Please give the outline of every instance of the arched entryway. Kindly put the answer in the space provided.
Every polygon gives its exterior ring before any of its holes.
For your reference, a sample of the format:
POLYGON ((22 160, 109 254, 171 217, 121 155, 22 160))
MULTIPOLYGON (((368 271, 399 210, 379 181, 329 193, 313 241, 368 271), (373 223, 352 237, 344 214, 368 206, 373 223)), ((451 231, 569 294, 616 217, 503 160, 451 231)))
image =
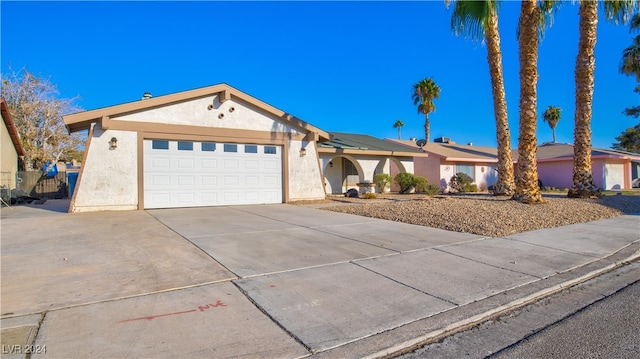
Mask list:
POLYGON ((323 173, 324 173, 325 188, 327 194, 338 194, 346 192, 349 188, 358 188, 358 183, 363 182, 364 174, 362 168, 356 159, 350 156, 335 156, 325 166, 323 173))

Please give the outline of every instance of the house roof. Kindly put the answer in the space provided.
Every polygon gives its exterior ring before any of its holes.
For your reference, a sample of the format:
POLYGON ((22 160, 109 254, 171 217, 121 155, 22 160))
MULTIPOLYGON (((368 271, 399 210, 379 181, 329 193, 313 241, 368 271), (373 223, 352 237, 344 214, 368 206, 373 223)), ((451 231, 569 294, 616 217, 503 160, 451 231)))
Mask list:
POLYGON ((11 115, 7 104, 4 98, 0 98, 0 107, 1 115, 6 126, 11 139, 18 156, 25 156, 25 151, 21 143, 20 137, 14 122, 11 115))
POLYGON ((337 132, 330 132, 331 140, 318 144, 318 151, 321 153, 334 153, 376 155, 422 157, 428 156, 418 148, 409 148, 405 146, 373 137, 368 135, 337 132))
MULTIPOLYGON (((572 160, 574 155, 574 146, 570 144, 552 143, 546 143, 537 147, 537 161, 542 162, 561 161, 572 160)), ((607 158, 630 159, 636 161, 640 161, 640 155, 628 152, 610 149, 592 148, 591 155, 592 158, 607 158)), ((518 160, 518 154, 517 149, 513 151, 514 162, 518 160)))
POLYGON ((317 133, 320 141, 329 140, 329 134, 292 115, 274 107, 231 86, 225 83, 215 85, 171 94, 170 94, 103 108, 71 114, 63 117, 65 123, 69 132, 74 132, 90 128, 91 124, 102 120, 102 118, 114 116, 146 110, 216 94, 218 95, 221 103, 234 97, 249 103, 279 118, 283 121, 312 133, 317 133))
MULTIPOLYGON (((497 162, 497 149, 490 147, 475 146, 455 144, 428 142, 422 148, 422 150, 432 156, 439 157, 446 161, 457 161, 480 162, 497 162)), ((409 147, 419 149, 415 141, 407 140, 385 139, 387 141, 397 143, 409 147)))

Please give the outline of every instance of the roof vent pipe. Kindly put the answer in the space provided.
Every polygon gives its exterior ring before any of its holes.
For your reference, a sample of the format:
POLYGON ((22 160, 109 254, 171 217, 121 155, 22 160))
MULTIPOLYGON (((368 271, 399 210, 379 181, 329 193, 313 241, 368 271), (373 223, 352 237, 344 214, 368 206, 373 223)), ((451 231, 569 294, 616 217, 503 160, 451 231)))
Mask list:
POLYGON ((152 94, 150 92, 146 92, 142 95, 144 96, 140 99, 143 100, 144 100, 152 98, 152 94))

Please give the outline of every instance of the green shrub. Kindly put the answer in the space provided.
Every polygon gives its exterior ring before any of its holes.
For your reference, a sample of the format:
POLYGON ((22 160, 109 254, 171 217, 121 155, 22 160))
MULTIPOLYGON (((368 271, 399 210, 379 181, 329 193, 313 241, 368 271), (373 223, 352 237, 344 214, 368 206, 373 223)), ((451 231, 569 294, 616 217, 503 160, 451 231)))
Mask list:
POLYGON ((373 182, 375 183, 376 187, 380 193, 384 193, 385 188, 386 188, 391 186, 393 182, 393 178, 388 174, 384 173, 380 173, 373 176, 373 182))
POLYGON ((420 176, 415 176, 415 192, 418 193, 425 193, 429 184, 428 180, 424 177, 420 176))
POLYGON ((469 185, 465 185, 462 192, 478 192, 478 189, 476 185, 474 184, 467 184, 469 185))
POLYGON ((473 180, 471 177, 464 173, 459 172, 450 179, 449 185, 451 189, 457 192, 477 192, 477 186, 474 184, 472 184, 473 180))
POLYGON ((414 175, 410 173, 404 172, 396 175, 394 181, 399 185, 400 189, 400 193, 406 193, 410 191, 415 187, 416 183, 416 179, 414 175))
POLYGON ((364 193, 364 198, 367 199, 376 199, 377 197, 375 193, 370 192, 365 194, 364 193))
POLYGON ((439 194, 441 191, 441 189, 439 185, 433 184, 428 184, 426 189, 425 189, 424 193, 429 196, 433 196, 439 194))

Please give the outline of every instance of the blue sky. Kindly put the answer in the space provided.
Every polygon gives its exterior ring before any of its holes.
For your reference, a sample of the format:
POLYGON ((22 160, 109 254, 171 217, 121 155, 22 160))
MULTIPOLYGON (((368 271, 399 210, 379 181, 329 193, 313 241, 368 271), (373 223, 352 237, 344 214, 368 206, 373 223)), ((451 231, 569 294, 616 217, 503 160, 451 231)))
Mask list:
MULTIPOLYGON (((436 102, 436 112, 431 114, 431 138, 446 136, 459 143, 492 146, 496 145, 492 99, 485 45, 452 34, 450 27, 451 9, 446 9, 443 1, 411 2, 109 2, 19 2, 1 1, 1 70, 25 68, 57 85, 63 98, 80 97, 76 104, 88 110, 138 100, 146 90, 157 96, 224 82, 327 131, 363 133, 382 138, 397 138, 397 132, 392 126, 397 119, 403 120, 402 138, 423 138, 424 117, 418 113, 411 99, 412 85, 425 77, 431 77, 441 86, 441 96, 436 102)), ((618 67, 622 50, 630 45, 633 36, 626 25, 617 26, 600 16, 596 49, 596 76, 592 124, 594 146, 608 148, 623 130, 636 124, 637 120, 621 114, 624 108, 638 104, 638 95, 634 93, 635 79, 619 74, 618 67)), ((556 15, 541 44, 539 56, 538 116, 550 105, 562 107, 562 117, 557 128, 558 142, 572 143, 575 100, 574 71, 578 40, 578 6, 567 1, 556 15)), ((520 2, 504 2, 500 14, 504 73, 513 148, 517 147, 519 86, 518 46, 515 36, 520 2)), ((552 141, 551 129, 540 119, 538 123, 538 142, 552 141)))

